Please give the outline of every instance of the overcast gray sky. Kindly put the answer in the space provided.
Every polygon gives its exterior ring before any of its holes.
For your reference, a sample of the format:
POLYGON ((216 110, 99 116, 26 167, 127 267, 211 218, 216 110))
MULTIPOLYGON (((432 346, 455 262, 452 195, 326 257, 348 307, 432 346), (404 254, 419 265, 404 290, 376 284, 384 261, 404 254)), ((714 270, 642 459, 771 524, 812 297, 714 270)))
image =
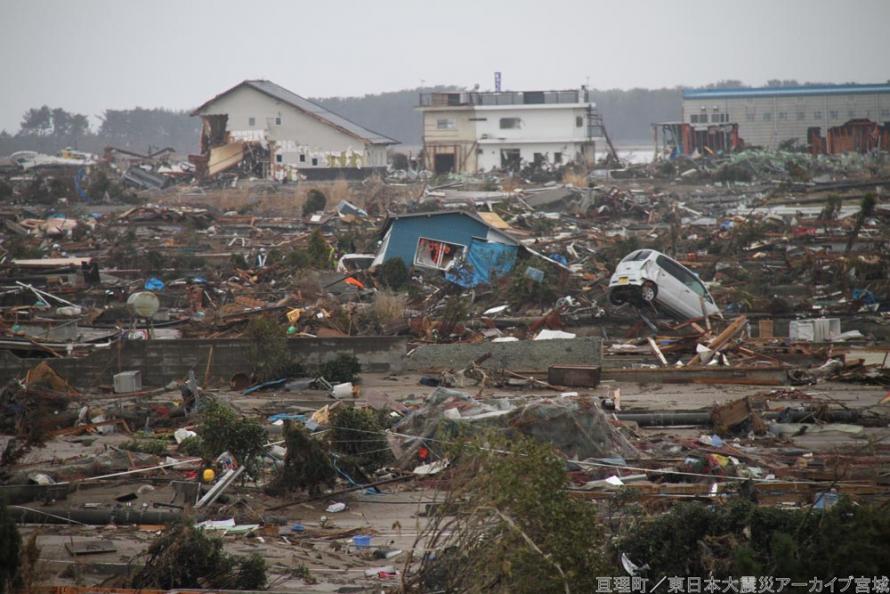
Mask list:
POLYGON ((150 107, 190 108, 246 78, 268 78, 306 97, 358 95, 436 84, 492 87, 493 71, 502 71, 505 89, 575 88, 588 80, 593 88, 692 86, 732 78, 759 85, 772 78, 833 82, 884 82, 890 79, 890 0, 651 0, 402 0, 267 1, 259 0, 82 0, 0 0, 0 90, 0 128, 15 132, 26 108, 45 104, 95 116, 105 108, 150 107))

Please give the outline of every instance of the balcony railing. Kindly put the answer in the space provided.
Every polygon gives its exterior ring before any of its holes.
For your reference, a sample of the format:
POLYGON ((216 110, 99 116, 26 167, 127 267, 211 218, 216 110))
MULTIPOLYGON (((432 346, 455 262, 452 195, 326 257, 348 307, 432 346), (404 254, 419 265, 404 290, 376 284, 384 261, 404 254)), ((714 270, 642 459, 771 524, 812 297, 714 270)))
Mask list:
POLYGON ((433 92, 420 94, 420 107, 428 107, 520 105, 551 104, 571 104, 588 102, 587 97, 587 92, 583 90, 563 90, 559 91, 518 91, 496 92, 433 92))

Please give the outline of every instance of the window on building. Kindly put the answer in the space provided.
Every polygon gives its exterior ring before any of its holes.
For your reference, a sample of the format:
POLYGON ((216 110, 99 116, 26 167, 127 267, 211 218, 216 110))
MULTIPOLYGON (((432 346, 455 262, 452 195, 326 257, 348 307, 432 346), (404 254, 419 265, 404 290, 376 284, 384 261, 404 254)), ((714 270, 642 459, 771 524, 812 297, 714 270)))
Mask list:
POLYGON ((839 112, 836 110, 831 110, 829 114, 830 119, 834 120, 839 119, 839 112))
POLYGON ((255 125, 255 117, 249 117, 248 119, 248 123, 249 127, 254 127, 255 125))
POLYGON ((690 122, 693 123, 698 123, 699 121, 699 116, 696 114, 691 114, 690 117, 690 122))
POLYGON ((764 121, 771 121, 772 119, 772 113, 770 112, 764 112, 762 115, 763 122, 764 121))
POLYGON ((708 121, 708 116, 706 113, 702 113, 699 117, 699 123, 707 123, 708 121))
POLYGON ((555 152, 554 155, 554 163, 558 164, 563 162, 562 161, 562 152, 555 152))
POLYGON ((281 154, 276 154, 276 162, 278 163, 282 163, 283 161, 283 155, 281 154))
POLYGON ((545 160, 545 156, 541 153, 535 152, 533 155, 533 162, 536 167, 539 167, 545 160))
POLYGON ((890 110, 882 109, 880 112, 881 119, 882 118, 890 118, 890 110))
POLYGON ((779 112, 778 115, 778 119, 781 120, 787 120, 787 112, 779 112))
POLYGON ((510 118, 501 118, 499 123, 500 129, 517 129, 521 128, 521 118, 512 117, 510 118))
POLYGON ((583 116, 576 116, 575 121, 576 128, 577 127, 583 127, 583 116))
POLYGON ((305 163, 306 159, 306 155, 303 153, 301 153, 299 157, 299 161, 302 163, 305 163))
POLYGON ((317 166, 318 164, 318 159, 314 157, 313 157, 311 161, 312 166, 317 166))
POLYGON ((437 129, 454 129, 456 126, 455 120, 451 118, 442 118, 437 120, 437 129))
POLYGON ((275 119, 275 125, 279 125, 279 127, 282 123, 282 119, 281 116, 277 116, 275 119))
POLYGON ((419 238, 414 260, 414 265, 424 267, 445 270, 462 254, 464 247, 460 245, 421 237, 419 238))
POLYGON ((817 111, 815 112, 814 113, 814 119, 817 120, 821 120, 823 115, 821 111, 817 111))
POLYGON ((802 121, 805 120, 805 112, 800 111, 796 113, 796 118, 798 121, 802 121))
POLYGON ((752 112, 746 112, 746 121, 751 122, 755 120, 755 114, 752 112))

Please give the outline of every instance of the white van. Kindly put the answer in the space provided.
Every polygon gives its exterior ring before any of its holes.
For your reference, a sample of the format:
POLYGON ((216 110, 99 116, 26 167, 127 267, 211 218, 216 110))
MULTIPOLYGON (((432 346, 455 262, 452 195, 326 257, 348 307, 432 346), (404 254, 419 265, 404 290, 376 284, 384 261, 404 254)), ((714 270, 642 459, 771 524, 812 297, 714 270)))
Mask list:
POLYGON ((609 282, 609 301, 616 306, 627 302, 639 305, 646 303, 651 303, 668 313, 681 319, 690 319, 713 315, 721 315, 719 309, 704 284, 695 273, 666 255, 654 250, 642 249, 630 253, 621 260, 609 282))

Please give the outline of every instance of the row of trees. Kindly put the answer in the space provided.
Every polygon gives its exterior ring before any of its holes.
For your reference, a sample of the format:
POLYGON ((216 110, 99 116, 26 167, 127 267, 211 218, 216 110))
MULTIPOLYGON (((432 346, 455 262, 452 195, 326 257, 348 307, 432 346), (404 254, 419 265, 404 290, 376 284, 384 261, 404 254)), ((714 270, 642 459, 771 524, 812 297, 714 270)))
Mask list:
POLYGON ((172 147, 183 154, 197 151, 200 128, 200 119, 191 117, 187 112, 159 108, 106 109, 100 117, 100 125, 96 130, 91 129, 88 117, 84 114, 70 112, 62 108, 45 105, 27 110, 23 115, 19 130, 14 135, 6 131, 0 132, 0 154, 8 154, 20 150, 36 150, 42 152, 53 153, 63 148, 72 147, 91 152, 100 152, 105 146, 114 146, 141 152, 159 148, 172 147))

